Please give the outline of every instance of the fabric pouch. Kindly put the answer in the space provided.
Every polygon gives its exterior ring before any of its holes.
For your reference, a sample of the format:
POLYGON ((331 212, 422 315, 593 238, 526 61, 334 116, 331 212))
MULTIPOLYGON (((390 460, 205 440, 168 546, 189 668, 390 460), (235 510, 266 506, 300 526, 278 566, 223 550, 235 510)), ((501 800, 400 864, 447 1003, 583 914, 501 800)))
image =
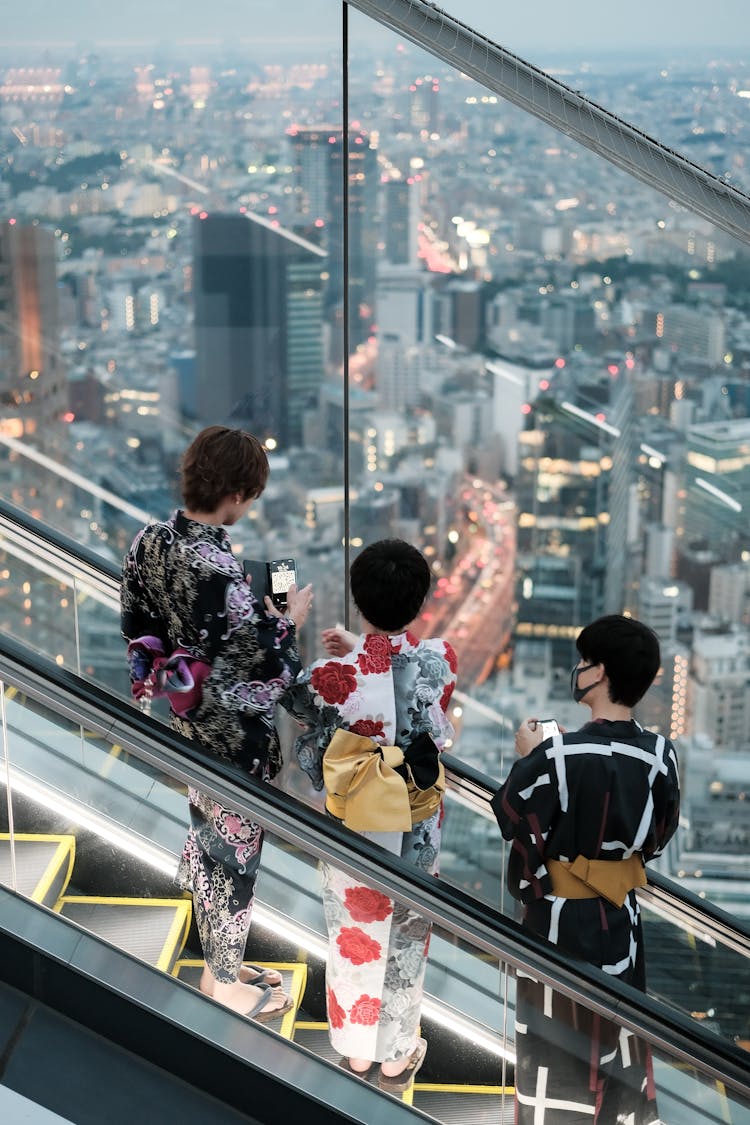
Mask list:
POLYGON ((202 701, 202 686, 211 671, 211 665, 182 648, 175 649, 169 656, 165 655, 163 642, 157 636, 143 636, 130 641, 127 651, 131 681, 131 693, 144 710, 148 710, 152 698, 166 697, 173 712, 181 717, 190 718, 202 701))

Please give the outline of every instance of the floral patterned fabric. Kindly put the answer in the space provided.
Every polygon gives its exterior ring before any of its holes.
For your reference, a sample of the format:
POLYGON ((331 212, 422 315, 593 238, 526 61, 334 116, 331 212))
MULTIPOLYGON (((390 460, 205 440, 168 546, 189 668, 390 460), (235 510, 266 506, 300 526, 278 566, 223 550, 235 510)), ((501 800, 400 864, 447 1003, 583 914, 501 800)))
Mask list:
MULTIPOLYGON (((149 525, 137 535, 124 561, 121 589, 121 628, 127 641, 146 635, 159 637, 167 654, 180 647, 211 666, 211 673, 203 683, 202 701, 189 718, 172 715, 173 728, 248 774, 266 781, 277 773, 282 761, 273 717, 278 698, 294 680, 300 668, 294 629, 283 619, 267 616, 254 596, 233 553, 226 529, 187 519, 179 510, 169 520, 149 525)), ((226 983, 237 979, 245 949, 263 835, 259 826, 191 789, 189 795, 191 825, 177 877, 178 884, 192 891, 195 917, 207 963, 217 979, 226 983)))
MULTIPOLYGON (((326 976, 329 1033, 333 1047, 346 1057, 366 1058, 378 1062, 401 1059, 414 1049, 418 1036, 424 977, 431 926, 423 917, 328 865, 322 864, 324 910, 330 939, 326 976)), ((409 633, 392 636, 366 634, 346 657, 319 661, 303 672, 281 702, 309 728, 297 740, 296 749, 299 763, 319 790, 323 785, 322 756, 335 730, 341 727, 379 742, 407 748, 418 734, 427 732, 441 750, 453 731, 445 713, 456 682, 456 659, 451 646, 439 639, 420 641, 409 633)), ((410 832, 362 833, 427 874, 437 875, 443 809, 413 827, 410 832)))

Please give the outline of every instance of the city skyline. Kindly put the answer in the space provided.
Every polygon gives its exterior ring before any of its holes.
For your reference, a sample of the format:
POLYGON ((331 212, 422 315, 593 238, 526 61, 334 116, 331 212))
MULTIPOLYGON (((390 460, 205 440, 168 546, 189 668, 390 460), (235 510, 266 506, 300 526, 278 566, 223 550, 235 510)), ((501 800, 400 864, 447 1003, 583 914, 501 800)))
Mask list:
MULTIPOLYGON (((253 4, 255 37, 209 52, 174 41, 140 51, 69 49, 4 48, 0 196, 8 225, 54 232, 60 311, 58 337, 69 393, 63 457, 80 480, 162 519, 175 506, 178 459, 188 434, 200 425, 242 419, 275 450, 269 488, 237 532, 238 549, 253 557, 294 557, 317 591, 307 659, 321 628, 342 617, 342 579, 352 553, 377 537, 406 537, 421 548, 436 574, 434 596, 414 628, 451 639, 468 699, 513 723, 538 705, 570 726, 565 688, 578 628, 601 612, 631 612, 658 623, 664 647, 664 683, 649 701, 648 725, 685 739, 695 820, 710 824, 715 780, 739 787, 750 734, 750 702, 743 693, 750 651, 750 542, 743 513, 750 475, 750 270, 743 245, 674 202, 637 180, 434 57, 350 12, 349 146, 341 138, 340 6, 300 3, 299 33, 325 8, 336 14, 323 35, 288 50, 268 4, 253 4), (200 240, 224 214, 235 232, 217 272, 233 293, 237 314, 214 316, 200 240), (256 233, 278 248, 291 236, 311 254, 281 271, 275 254, 251 286, 244 267, 260 265, 256 233), (721 662, 730 653, 735 665, 733 695, 720 701, 721 662)), ((567 68, 569 84, 718 176, 744 182, 747 66, 682 56, 669 66, 642 51, 640 59, 567 68)), ((8 457, 3 469, 7 495, 115 559, 125 534, 125 518, 76 491, 72 505, 8 457)), ((37 588, 9 568, 11 631, 28 636, 37 588)), ((461 721, 459 749, 465 760, 491 773, 496 748, 476 722, 461 721)), ((24 406, 42 416, 35 368, 7 387, 6 429, 24 406)), ((738 797, 726 835, 737 873, 748 867, 741 845, 749 829, 738 797)), ((713 835, 724 847, 724 818, 713 835)))

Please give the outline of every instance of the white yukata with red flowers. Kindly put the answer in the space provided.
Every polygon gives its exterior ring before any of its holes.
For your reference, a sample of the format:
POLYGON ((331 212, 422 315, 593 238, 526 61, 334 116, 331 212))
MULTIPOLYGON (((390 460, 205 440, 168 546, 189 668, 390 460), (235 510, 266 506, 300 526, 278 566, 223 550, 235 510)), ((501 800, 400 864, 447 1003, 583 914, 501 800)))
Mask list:
MULTIPOLYGON (((347 1058, 361 1058, 379 1062, 401 1059, 411 1053, 418 1040, 424 976, 431 926, 421 915, 326 864, 322 864, 324 910, 330 939, 326 976, 329 1033, 333 1047, 347 1058)), ((441 639, 420 640, 408 632, 396 635, 364 634, 347 656, 317 661, 304 671, 281 702, 309 728, 296 741, 297 760, 319 790, 323 787, 322 756, 336 729, 342 728, 371 738, 382 745, 397 745, 405 750, 418 735, 426 731, 441 750, 454 731, 445 713, 456 682, 456 659, 452 647, 441 639)), ((429 818, 414 825, 410 832, 362 832, 366 836, 427 874, 437 875, 443 806, 429 818)))

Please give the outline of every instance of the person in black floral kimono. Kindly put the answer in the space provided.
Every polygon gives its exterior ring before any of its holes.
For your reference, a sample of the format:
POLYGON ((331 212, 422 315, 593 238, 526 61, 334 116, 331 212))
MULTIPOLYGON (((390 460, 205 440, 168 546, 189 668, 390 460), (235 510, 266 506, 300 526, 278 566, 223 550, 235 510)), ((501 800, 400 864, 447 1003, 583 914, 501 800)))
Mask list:
MULTIPOLYGON (((178 650, 190 666, 208 673, 188 712, 171 699, 173 728, 248 775, 268 781, 282 764, 273 713, 280 694, 293 682, 300 668, 295 632, 306 620, 312 596, 311 587, 289 589, 287 613, 280 614, 268 598, 260 605, 234 556, 227 528, 242 518, 265 487, 269 469, 265 449, 256 438, 238 429, 215 426, 203 430, 185 451, 182 467, 182 489, 185 506, 166 521, 153 523, 138 533, 124 561, 121 590, 121 632, 130 643, 131 679, 141 690, 150 670, 143 665, 155 648, 168 656, 178 650)), ((249 927, 263 834, 261 827, 190 788, 189 797, 191 825, 177 877, 181 886, 192 891, 195 917, 205 959, 200 989, 234 1010, 262 1021, 278 1018, 291 1008, 291 1000, 280 991, 280 975, 242 964, 249 927)))
MULTIPOLYGON (((351 594, 363 620, 361 636, 335 627, 322 633, 329 659, 318 660, 302 672, 281 703, 308 727, 295 743, 299 763, 318 789, 327 786, 326 807, 332 816, 426 874, 438 875, 444 781, 438 754, 454 732, 446 713, 456 682, 456 657, 450 645, 440 638, 419 639, 406 627, 418 614, 430 589, 431 567, 416 548, 400 540, 382 540, 366 547, 350 566, 351 594), (382 818, 384 773, 403 802, 403 820, 395 825, 382 818), (425 775, 419 780, 415 754, 424 753, 425 775), (404 773, 416 779, 408 791, 404 773)), ((322 865, 323 899, 329 939, 326 984, 329 1036, 346 1070, 365 1078, 379 1062, 378 1085, 396 1094, 410 1088, 428 1046, 419 1033, 424 978, 431 926, 421 915, 326 863, 322 865)))
MULTIPOLYGON (((661 663, 657 636, 644 623, 614 614, 595 621, 582 630, 576 642, 580 658, 571 675, 572 697, 590 708, 591 718, 580 730, 541 739, 537 719, 526 719, 516 734, 517 761, 491 803, 504 837, 513 842, 508 867, 508 889, 524 906, 523 924, 571 955, 645 991, 643 933, 635 887, 645 885, 644 863, 660 854, 677 829, 679 810, 678 762, 671 741, 640 727, 631 710, 652 684, 661 663)), ((650 1056, 645 1042, 519 971, 516 989, 516 1112, 518 1125, 576 1125, 584 1120, 599 1125, 647 1125, 659 1122, 650 1056)))

